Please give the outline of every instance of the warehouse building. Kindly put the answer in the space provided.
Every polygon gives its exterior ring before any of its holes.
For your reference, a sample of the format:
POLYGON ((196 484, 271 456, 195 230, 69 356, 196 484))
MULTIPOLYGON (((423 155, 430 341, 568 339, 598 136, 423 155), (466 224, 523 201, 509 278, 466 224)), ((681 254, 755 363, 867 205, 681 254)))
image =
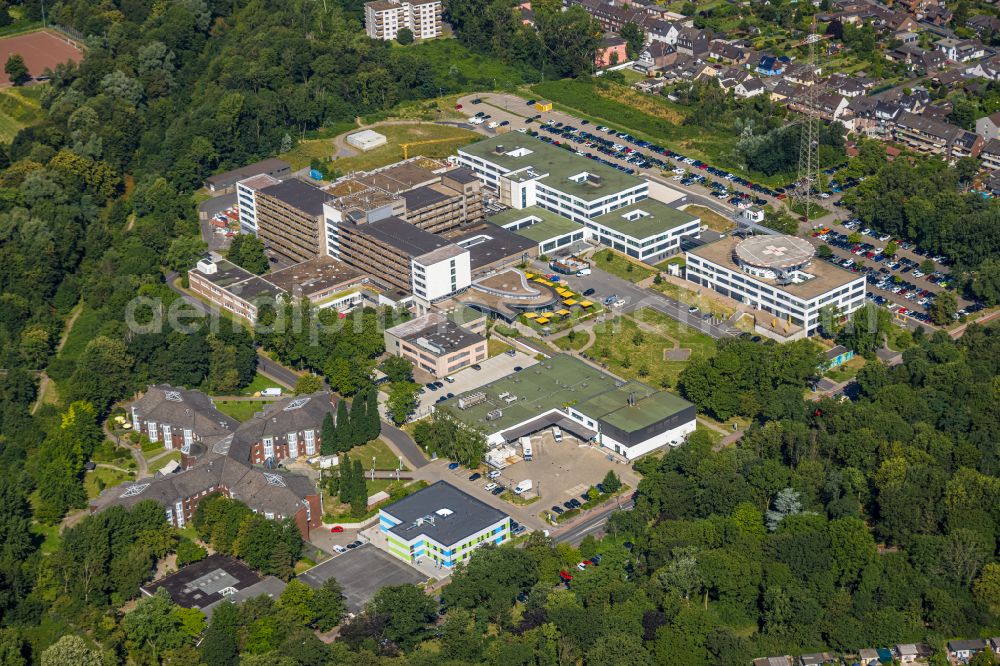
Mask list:
POLYGON ((508 515, 443 481, 439 481, 379 510, 379 531, 386 540, 388 551, 406 562, 415 563, 426 558, 443 567, 450 569, 469 558, 477 548, 487 545, 499 545, 510 539, 510 520, 508 515))
POLYGON ((792 236, 766 235, 747 238, 727 237, 689 250, 686 254, 686 276, 688 280, 745 304, 758 312, 756 330, 761 334, 781 340, 795 339, 812 335, 820 325, 821 310, 830 308, 845 316, 861 308, 865 301, 866 283, 864 275, 852 273, 826 262, 814 260, 814 248, 808 241, 792 236))
POLYGON ((556 425, 585 442, 591 442, 629 460, 666 446, 678 446, 695 430, 696 406, 675 395, 635 381, 622 381, 572 356, 560 354, 474 390, 440 403, 438 410, 468 425, 484 429, 490 446, 501 446, 556 425))

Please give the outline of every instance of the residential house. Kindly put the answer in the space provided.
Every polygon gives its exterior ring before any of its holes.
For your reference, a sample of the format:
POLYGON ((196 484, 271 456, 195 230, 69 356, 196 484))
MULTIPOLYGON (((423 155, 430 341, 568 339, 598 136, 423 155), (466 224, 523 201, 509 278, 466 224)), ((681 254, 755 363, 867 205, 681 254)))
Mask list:
POLYGON ((785 62, 777 57, 768 55, 762 55, 754 67, 756 72, 764 76, 777 76, 782 74, 785 70, 787 66, 785 62))
POLYGON ((937 155, 952 161, 965 157, 978 157, 984 143, 983 138, 954 125, 931 119, 904 111, 895 122, 893 137, 898 141, 917 151, 937 155))
POLYGON ((916 663, 921 656, 920 650, 916 644, 900 644, 895 646, 895 651, 896 657, 901 664, 911 664, 916 663))
POLYGON ((849 101, 846 97, 836 94, 821 94, 812 99, 803 94, 789 99, 788 108, 798 112, 814 115, 827 122, 841 120, 849 106, 849 101))
POLYGON ((990 115, 977 119, 975 127, 976 133, 988 140, 1000 139, 1000 110, 990 115))
POLYGON ((927 9, 923 14, 921 19, 937 26, 945 26, 951 24, 953 17, 953 12, 944 5, 938 5, 927 9))
POLYGON ((839 662, 835 656, 828 652, 818 653, 804 654, 799 657, 798 662, 798 666, 825 666, 835 664, 839 662))
POLYGON ((212 399, 200 391, 163 384, 150 386, 141 397, 126 407, 133 431, 147 436, 151 442, 163 442, 164 448, 170 450, 179 449, 182 454, 183 466, 187 467, 207 449, 224 440, 231 439, 240 424, 235 419, 217 410, 212 399))
POLYGON ((270 472, 253 467, 247 463, 228 456, 221 449, 219 454, 214 455, 190 469, 168 476, 129 481, 105 490, 89 504, 91 513, 97 513, 113 506, 129 508, 142 501, 149 500, 157 502, 164 508, 167 522, 178 529, 191 523, 198 505, 205 496, 216 492, 245 503, 252 511, 272 520, 292 519, 304 539, 308 540, 310 531, 319 527, 323 518, 319 494, 313 482, 301 475, 270 472))
POLYGON ((819 67, 814 68, 807 64, 794 64, 787 67, 783 74, 785 80, 798 85, 807 86, 811 86, 818 82, 818 75, 822 73, 819 67))
POLYGON ((983 169, 990 171, 1000 170, 1000 139, 994 137, 985 144, 980 154, 980 158, 983 169))
MULTIPOLYGON (((995 170, 988 175, 984 183, 989 192, 990 192, 995 196, 1000 196, 1000 170, 995 170)), ((996 647, 995 652, 1000 652, 1000 646, 996 647)))
POLYGON ((682 26, 679 24, 657 19, 657 20, 646 21, 644 25, 647 40, 651 43, 656 42, 662 42, 672 46, 676 45, 682 26))
POLYGON ((745 80, 737 84, 733 89, 735 96, 745 99, 766 93, 766 89, 760 79, 755 77, 747 77, 745 80))
POLYGON ((603 0, 564 0, 564 6, 568 7, 574 5, 582 6, 592 17, 600 23, 605 32, 611 32, 618 33, 628 22, 641 26, 649 16, 645 10, 627 5, 617 5, 612 2, 607 2, 603 0))
POLYGON ((1000 32, 1000 18, 994 15, 984 14, 970 16, 965 22, 965 26, 975 31, 981 39, 988 39, 994 32, 1000 32))
POLYGON ((948 654, 950 659, 965 662, 969 661, 974 655, 984 650, 987 645, 985 640, 981 639, 971 639, 967 640, 954 640, 947 643, 948 654))
POLYGON ((920 47, 915 43, 907 43, 886 52, 885 56, 888 60, 906 65, 912 70, 923 63, 923 56, 926 51, 920 47))
POLYGON ((290 396, 265 407, 252 418, 241 425, 235 434, 228 455, 251 464, 277 467, 282 461, 295 459, 302 456, 314 456, 320 454, 322 438, 322 425, 327 414, 333 414, 335 401, 330 393, 323 391, 307 395, 290 396))
POLYGON ((627 48, 627 41, 617 35, 609 34, 604 37, 599 45, 595 55, 595 66, 599 69, 624 63, 628 61, 627 48))
POLYGON ((657 40, 649 43, 640 54, 636 62, 635 68, 640 71, 647 72, 662 69, 675 63, 677 59, 677 53, 674 47, 664 41, 657 40))
POLYGON ((911 31, 902 31, 894 33, 894 39, 900 41, 903 45, 916 44, 919 40, 919 34, 911 31))
POLYGON ((945 38, 935 42, 936 50, 944 54, 949 61, 954 62, 967 62, 981 58, 986 55, 985 46, 976 40, 967 40, 951 38, 945 38))
POLYGON ((971 78, 980 78, 995 81, 1000 81, 1000 55, 987 60, 982 60, 964 69, 965 75, 971 78))
POLYGON ((709 51, 709 37, 707 32, 693 27, 685 27, 680 30, 675 47, 678 52, 685 55, 701 58, 708 57, 709 51))
POLYGON ((791 656, 787 655, 783 656, 777 656, 757 658, 753 660, 753 666, 793 666, 793 660, 791 656))
POLYGON ((877 650, 872 648, 864 648, 859 650, 858 657, 858 662, 860 666, 881 666, 879 655, 877 650))
POLYGON ((764 80, 764 86, 768 89, 771 100, 781 102, 794 98, 802 92, 802 87, 796 85, 777 77, 774 77, 764 80))
POLYGON ((926 72, 930 73, 943 68, 947 66, 948 62, 948 58, 945 52, 937 50, 925 51, 921 53, 917 64, 922 67, 926 72))
POLYGON ((719 39, 714 39, 709 44, 709 52, 708 57, 728 64, 741 65, 745 62, 748 55, 745 49, 729 42, 719 39))
POLYGON ((866 89, 864 83, 855 77, 837 73, 830 77, 826 83, 828 89, 845 97, 852 98, 865 94, 866 89))

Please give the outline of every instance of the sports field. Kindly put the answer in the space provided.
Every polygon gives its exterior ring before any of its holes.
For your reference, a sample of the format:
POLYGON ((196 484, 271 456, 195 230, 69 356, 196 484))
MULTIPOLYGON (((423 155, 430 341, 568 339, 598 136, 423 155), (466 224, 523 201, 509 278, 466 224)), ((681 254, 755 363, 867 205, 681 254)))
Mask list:
MULTIPOLYGON (((41 76, 47 68, 52 70, 58 64, 68 61, 79 62, 82 58, 82 51, 68 38, 51 30, 42 30, 0 39, 0 63, 6 63, 9 57, 14 54, 21 55, 32 77, 41 76)), ((0 86, 5 86, 10 84, 7 74, 0 69, 0 86)))

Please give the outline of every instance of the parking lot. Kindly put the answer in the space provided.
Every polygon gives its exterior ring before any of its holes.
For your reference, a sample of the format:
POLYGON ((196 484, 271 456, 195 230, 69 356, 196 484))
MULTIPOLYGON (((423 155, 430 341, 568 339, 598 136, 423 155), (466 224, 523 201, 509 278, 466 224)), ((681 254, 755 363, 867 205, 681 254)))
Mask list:
POLYGON ((531 527, 544 527, 544 522, 538 516, 553 512, 553 506, 558 506, 561 512, 569 509, 563 504, 573 499, 584 501, 582 495, 589 489, 602 481, 608 470, 614 470, 624 483, 634 489, 639 479, 629 465, 609 460, 607 453, 597 447, 583 444, 567 433, 563 433, 563 442, 555 443, 551 430, 547 429, 531 436, 533 455, 531 461, 521 460, 501 470, 498 478, 491 480, 484 475, 474 481, 469 481, 470 471, 463 468, 449 471, 455 478, 448 480, 462 489, 511 515, 514 519, 531 527), (485 488, 492 482, 508 489, 513 488, 526 479, 531 479, 533 488, 526 496, 538 495, 539 499, 527 505, 515 505, 491 493, 485 488))
POLYGON ((487 359, 479 364, 479 371, 471 367, 462 370, 452 375, 454 382, 442 381, 443 387, 437 389, 425 388, 423 393, 419 394, 418 414, 423 414, 430 410, 434 404, 442 399, 467 392, 494 381, 510 374, 517 368, 524 368, 538 363, 534 358, 520 351, 516 351, 514 356, 504 353, 487 359))
POLYGON ((328 578, 335 578, 343 589, 348 611, 354 613, 360 612, 380 588, 387 586, 410 583, 415 584, 423 582, 427 579, 421 572, 369 543, 355 549, 333 557, 300 574, 298 578, 311 587, 318 590, 328 578))

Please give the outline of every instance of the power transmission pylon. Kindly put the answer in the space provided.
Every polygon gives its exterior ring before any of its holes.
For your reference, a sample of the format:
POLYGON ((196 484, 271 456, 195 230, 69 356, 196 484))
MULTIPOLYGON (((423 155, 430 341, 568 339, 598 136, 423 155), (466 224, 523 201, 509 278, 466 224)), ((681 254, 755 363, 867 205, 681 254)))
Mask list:
POLYGON ((802 96, 803 104, 803 116, 799 120, 801 127, 797 181, 792 200, 802 207, 806 223, 808 224, 812 209, 814 197, 813 190, 819 187, 818 168, 819 119, 818 114, 818 80, 815 45, 818 40, 815 15, 807 41, 807 51, 804 76, 807 84, 802 96))

